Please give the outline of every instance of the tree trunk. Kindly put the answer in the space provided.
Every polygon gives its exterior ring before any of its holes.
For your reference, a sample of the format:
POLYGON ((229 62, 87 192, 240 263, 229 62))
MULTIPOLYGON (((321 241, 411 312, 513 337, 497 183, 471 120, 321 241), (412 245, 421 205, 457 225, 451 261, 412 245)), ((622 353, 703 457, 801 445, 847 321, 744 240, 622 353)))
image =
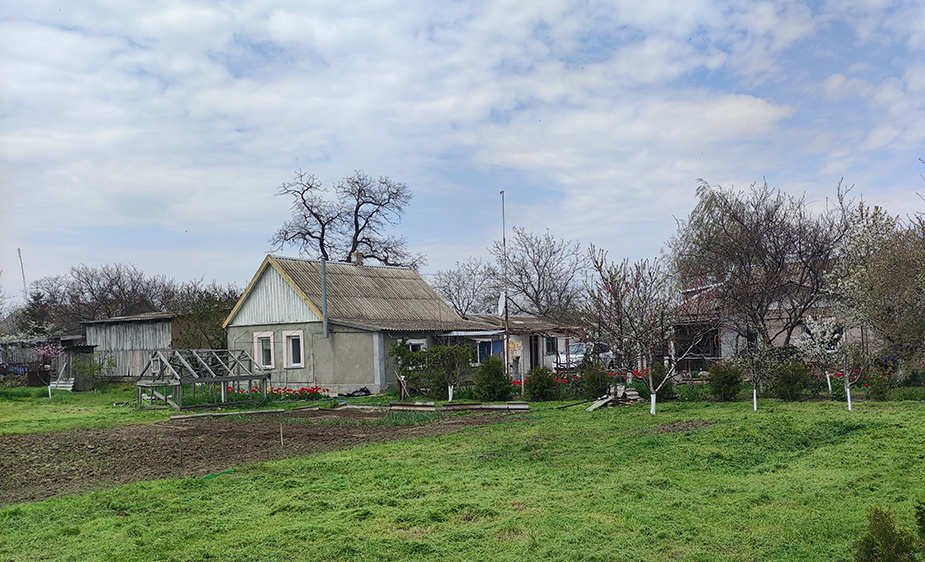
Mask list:
POLYGON ((652 392, 650 395, 650 413, 651 415, 655 415, 656 411, 656 392, 652 392))
POLYGON ((845 387, 848 411, 852 411, 852 405, 851 394, 850 390, 849 377, 847 373, 843 376, 845 376, 845 387))

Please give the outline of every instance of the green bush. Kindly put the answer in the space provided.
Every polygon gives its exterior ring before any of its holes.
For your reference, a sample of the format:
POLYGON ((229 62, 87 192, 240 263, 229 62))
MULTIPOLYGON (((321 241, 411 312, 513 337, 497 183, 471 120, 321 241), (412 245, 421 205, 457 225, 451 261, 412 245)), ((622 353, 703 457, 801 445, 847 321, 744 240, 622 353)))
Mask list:
POLYGON ((706 389, 707 391, 706 385, 699 384, 695 385, 680 385, 676 387, 677 399, 681 402, 700 402, 705 400, 706 389))
POLYGON ((811 377, 809 384, 807 388, 812 396, 818 396, 827 391, 827 386, 825 374, 814 374, 811 377))
POLYGON ((925 369, 910 369, 899 382, 899 386, 904 387, 916 387, 925 386, 925 369))
POLYGON ((511 398, 513 391, 513 387, 505 372, 503 362, 498 357, 489 357, 482 362, 475 377, 475 381, 474 396, 476 400, 489 402, 494 401, 506 401, 511 398))
POLYGON ((790 360, 776 366, 773 371, 771 383, 774 394, 779 398, 788 401, 794 401, 799 400, 802 391, 808 387, 812 377, 810 369, 804 364, 797 360, 790 360))
POLYGON ((894 390, 892 397, 893 400, 902 401, 908 400, 913 401, 925 401, 925 387, 900 387, 894 390))
POLYGON ((889 561, 902 562, 906 561, 913 562, 918 559, 916 553, 919 549, 919 542, 913 533, 904 529, 897 529, 890 511, 875 507, 868 513, 868 524, 866 533, 855 542, 855 560, 862 562, 885 562, 889 561))
POLYGON ((887 373, 870 375, 867 383, 865 396, 868 400, 879 401, 885 401, 890 399, 895 386, 893 377, 887 373))
MULTIPOLYGON (((665 401, 669 400, 675 396, 675 388, 674 381, 669 378, 658 391, 656 397, 659 402, 665 401)), ((656 387, 661 383, 668 374, 667 369, 662 363, 655 363, 649 372, 656 387)), ((642 399, 649 400, 650 393, 647 379, 643 379, 634 381, 631 386, 636 389, 642 399)))
POLYGON ((389 353, 399 367, 400 374, 404 377, 413 392, 418 392, 434 400, 444 400, 448 398, 448 385, 456 383, 465 378, 470 370, 469 365, 474 356, 474 348, 463 345, 443 345, 417 351, 410 351, 404 339, 394 345, 389 353))
POLYGON ((471 381, 462 385, 454 389, 454 400, 467 401, 465 400, 475 401, 475 387, 471 381))
POLYGON ((719 362, 711 365, 709 371, 709 381, 711 393, 713 397, 721 401, 730 401, 734 399, 740 391, 743 381, 743 375, 740 367, 731 363, 719 362))
POLYGON ((525 392, 528 400, 533 401, 542 401, 557 400, 559 397, 559 390, 555 375, 548 367, 539 367, 528 372, 525 384, 525 392))
POLYGON ((607 394, 611 378, 610 374, 606 371, 604 366, 600 363, 588 362, 582 366, 580 382, 581 382, 581 393, 583 398, 590 399, 600 397, 607 394))
POLYGON ((831 384, 831 391, 829 395, 830 400, 842 402, 846 401, 847 397, 844 387, 844 382, 841 378, 837 377, 832 377, 831 384))

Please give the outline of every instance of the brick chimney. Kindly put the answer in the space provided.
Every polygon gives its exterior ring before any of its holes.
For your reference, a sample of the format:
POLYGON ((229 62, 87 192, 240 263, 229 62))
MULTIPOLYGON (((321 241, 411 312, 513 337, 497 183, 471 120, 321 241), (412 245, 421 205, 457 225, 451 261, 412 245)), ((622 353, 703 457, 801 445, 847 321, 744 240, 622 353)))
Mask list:
POLYGON ((351 253, 352 263, 357 266, 363 266, 363 252, 356 251, 351 253))

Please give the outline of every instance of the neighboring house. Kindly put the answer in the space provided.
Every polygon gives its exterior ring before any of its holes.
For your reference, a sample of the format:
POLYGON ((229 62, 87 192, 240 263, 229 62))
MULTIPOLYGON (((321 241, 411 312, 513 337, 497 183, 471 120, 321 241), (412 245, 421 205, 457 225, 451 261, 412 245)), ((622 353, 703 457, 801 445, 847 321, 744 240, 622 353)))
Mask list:
POLYGON ((318 386, 332 393, 350 392, 366 386, 373 394, 397 387, 397 369, 388 354, 394 344, 405 339, 414 348, 430 347, 450 331, 484 329, 485 325, 461 319, 424 280, 416 271, 406 268, 331 262, 297 259, 268 255, 223 325, 228 333, 228 350, 247 350, 261 366, 271 372, 271 384, 296 388, 318 386))
MULTIPOLYGON (((575 343, 579 341, 577 328, 564 325, 547 318, 527 315, 513 315, 508 318, 509 360, 511 376, 517 381, 522 375, 537 367, 547 367, 555 371, 558 367, 557 362, 559 352, 565 350, 568 343, 575 343)), ((490 325, 492 329, 479 332, 461 333, 449 335, 464 336, 477 342, 479 363, 488 355, 495 355, 503 359, 504 339, 504 316, 478 315, 472 317, 473 320, 490 325)))
POLYGON ((110 318, 102 320, 83 322, 86 332, 86 343, 95 347, 96 360, 102 364, 111 363, 112 371, 103 375, 126 380, 135 379, 140 376, 146 367, 154 351, 172 348, 174 314, 159 312, 152 312, 141 314, 110 318))

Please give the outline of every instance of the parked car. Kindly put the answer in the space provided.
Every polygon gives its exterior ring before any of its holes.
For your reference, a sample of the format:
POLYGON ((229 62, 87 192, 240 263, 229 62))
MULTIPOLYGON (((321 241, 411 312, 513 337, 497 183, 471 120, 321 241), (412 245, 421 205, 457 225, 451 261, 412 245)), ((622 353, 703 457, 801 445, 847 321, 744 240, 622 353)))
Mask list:
POLYGON ((587 357, 589 361, 600 364, 609 369, 614 367, 614 354, 607 344, 598 342, 576 342, 569 345, 567 351, 562 351, 558 353, 557 367, 557 371, 561 372, 566 371, 574 371, 579 369, 587 357))

